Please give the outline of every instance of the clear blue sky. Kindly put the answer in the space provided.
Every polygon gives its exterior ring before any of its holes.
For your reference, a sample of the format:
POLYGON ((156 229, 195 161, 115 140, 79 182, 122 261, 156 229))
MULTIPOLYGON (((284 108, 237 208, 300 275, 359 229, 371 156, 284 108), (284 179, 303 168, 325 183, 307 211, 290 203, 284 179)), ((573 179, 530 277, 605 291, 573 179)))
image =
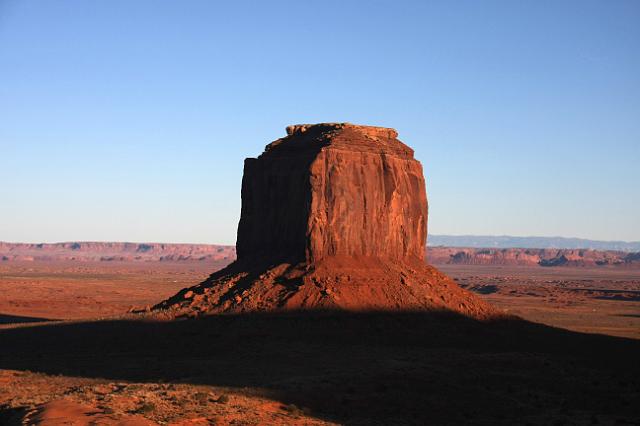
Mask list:
POLYGON ((415 151, 425 170, 430 207, 429 232, 443 234, 497 234, 584 237, 598 239, 640 240, 640 1, 467 1, 417 2, 295 1, 285 2, 0 0, 0 241, 109 240, 234 243, 240 207, 240 188, 243 158, 260 154, 265 144, 283 135, 286 124, 306 122, 342 121, 394 127, 415 151))

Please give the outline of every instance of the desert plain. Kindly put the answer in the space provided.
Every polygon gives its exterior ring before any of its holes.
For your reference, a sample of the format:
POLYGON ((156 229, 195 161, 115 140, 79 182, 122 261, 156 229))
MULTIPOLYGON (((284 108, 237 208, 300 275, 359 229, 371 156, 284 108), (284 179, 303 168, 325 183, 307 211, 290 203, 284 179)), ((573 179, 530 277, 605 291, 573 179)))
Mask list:
POLYGON ((639 416, 640 379, 637 358, 640 354, 640 270, 609 267, 545 267, 505 265, 436 265, 463 286, 503 311, 523 318, 485 323, 446 313, 301 313, 216 316, 167 322, 130 318, 129 310, 150 306, 200 282, 231 261, 227 259, 139 261, 16 260, 0 263, 0 424, 61 424, 61 418, 81 424, 239 424, 515 424, 574 424, 637 424, 639 416))

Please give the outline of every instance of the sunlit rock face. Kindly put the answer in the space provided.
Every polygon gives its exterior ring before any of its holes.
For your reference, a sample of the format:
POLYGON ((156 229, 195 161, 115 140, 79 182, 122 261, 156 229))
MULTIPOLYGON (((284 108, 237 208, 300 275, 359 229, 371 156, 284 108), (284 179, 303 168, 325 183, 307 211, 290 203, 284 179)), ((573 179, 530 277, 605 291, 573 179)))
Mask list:
POLYGON ((355 125, 346 123, 327 123, 323 124, 288 126, 287 136, 268 145, 261 156, 245 160, 242 188, 242 211, 238 231, 237 249, 239 258, 258 257, 265 259, 314 262, 330 256, 375 257, 391 259, 424 258, 427 226, 427 203, 424 178, 421 165, 413 156, 413 150, 398 140, 396 131, 388 128, 355 125))

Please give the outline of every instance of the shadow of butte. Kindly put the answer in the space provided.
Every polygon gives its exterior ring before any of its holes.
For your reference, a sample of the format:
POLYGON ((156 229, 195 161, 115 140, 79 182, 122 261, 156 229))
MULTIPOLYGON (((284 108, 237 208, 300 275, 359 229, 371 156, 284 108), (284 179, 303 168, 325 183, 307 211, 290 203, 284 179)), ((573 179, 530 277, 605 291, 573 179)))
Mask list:
POLYGON ((566 331, 514 318, 482 322, 447 312, 306 312, 223 315, 168 322, 141 320, 103 321, 63 324, 45 324, 35 327, 0 330, 0 368, 85 377, 96 377, 133 381, 166 381, 239 388, 256 388, 279 401, 309 408, 314 416, 347 424, 433 423, 498 422, 505 419, 563 413, 614 413, 625 418, 640 418, 640 365, 640 341, 566 331))
POLYGON ((5 314, 0 313, 0 325, 9 324, 31 323, 40 322, 45 322, 58 321, 54 319, 36 317, 32 317, 20 316, 5 314))

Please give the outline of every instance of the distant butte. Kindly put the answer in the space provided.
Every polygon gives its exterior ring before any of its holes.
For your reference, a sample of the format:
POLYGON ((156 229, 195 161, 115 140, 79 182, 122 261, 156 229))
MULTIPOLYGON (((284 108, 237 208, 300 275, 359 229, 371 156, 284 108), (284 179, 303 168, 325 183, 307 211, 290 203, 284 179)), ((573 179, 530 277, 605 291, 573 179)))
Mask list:
POLYGON ((323 123, 287 126, 287 136, 272 142, 259 157, 245 159, 242 187, 242 207, 237 239, 237 260, 199 285, 183 290, 153 309, 176 316, 195 316, 204 314, 280 310, 319 309, 374 310, 447 310, 478 318, 487 318, 497 313, 491 306, 458 286, 445 275, 424 262, 428 208, 422 166, 414 157, 413 150, 398 140, 395 129, 340 123, 323 123))

